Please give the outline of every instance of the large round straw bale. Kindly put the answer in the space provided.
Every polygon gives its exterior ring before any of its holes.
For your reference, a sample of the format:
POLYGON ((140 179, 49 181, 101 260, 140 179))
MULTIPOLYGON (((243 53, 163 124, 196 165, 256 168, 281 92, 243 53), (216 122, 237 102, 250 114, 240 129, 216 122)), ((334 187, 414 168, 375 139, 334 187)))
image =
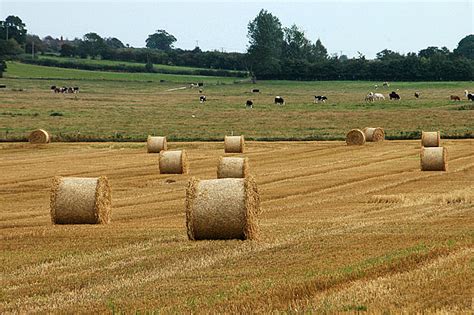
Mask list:
POLYGON ((243 178, 247 176, 248 170, 248 158, 244 157, 220 157, 218 166, 217 171, 217 178, 243 178))
POLYGON ((422 139, 421 137, 423 147, 439 147, 440 145, 440 133, 439 131, 433 132, 426 132, 422 131, 422 139))
POLYGON ((147 152, 150 153, 158 153, 163 150, 167 150, 167 142, 166 137, 156 136, 148 136, 147 141, 147 152))
POLYGON ((225 154, 226 153, 244 153, 245 149, 245 143, 244 136, 242 135, 240 136, 225 136, 224 143, 225 154))
POLYGON ((58 177, 53 178, 50 200, 51 219, 54 224, 109 224, 111 215, 111 193, 107 178, 108 177, 102 176, 98 178, 58 177))
POLYGON ((50 143, 51 139, 49 133, 46 131, 42 129, 38 129, 31 132, 28 138, 29 142, 33 144, 43 144, 50 143))
POLYGON ((186 217, 187 233, 190 240, 215 239, 257 239, 258 235, 258 231, 257 216, 260 212, 260 200, 258 190, 252 175, 245 178, 230 178, 207 180, 198 180, 192 177, 188 184, 186 194, 186 217))
POLYGON ((422 147, 420 156, 421 168, 422 171, 447 171, 447 149, 443 147, 422 147))
POLYGON ((367 127, 363 129, 364 134, 367 142, 376 142, 383 141, 385 138, 384 129, 379 127, 374 128, 368 127, 367 127))
POLYGON ((176 150, 174 151, 161 151, 159 158, 159 168, 161 174, 188 174, 188 166, 187 155, 185 150, 176 150))
POLYGON ((362 145, 364 144, 366 140, 364 132, 359 129, 353 129, 347 133, 346 137, 346 141, 347 145, 362 145))

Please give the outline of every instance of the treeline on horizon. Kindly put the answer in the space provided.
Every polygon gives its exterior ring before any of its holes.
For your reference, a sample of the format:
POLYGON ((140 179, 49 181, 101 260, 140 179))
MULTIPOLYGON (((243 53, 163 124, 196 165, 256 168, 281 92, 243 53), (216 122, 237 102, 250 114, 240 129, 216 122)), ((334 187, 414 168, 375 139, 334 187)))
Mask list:
POLYGON ((180 74, 180 71, 157 69, 152 64, 206 68, 193 70, 181 70, 182 74, 212 75, 241 77, 252 76, 258 79, 315 80, 369 80, 392 81, 451 81, 474 80, 474 35, 470 34, 461 39, 456 49, 451 51, 445 47, 437 47, 431 46, 416 53, 401 54, 387 49, 380 51, 372 61, 360 53, 356 58, 349 58, 344 55, 329 55, 321 40, 312 43, 297 26, 283 27, 278 18, 265 10, 261 11, 248 25, 249 46, 246 53, 215 51, 203 51, 198 47, 192 50, 186 50, 172 47, 177 39, 165 30, 158 30, 146 38, 146 48, 134 48, 124 44, 117 38, 103 38, 97 33, 86 33, 81 39, 65 40, 47 36, 41 39, 36 35, 27 34, 26 26, 18 16, 8 16, 4 21, 0 21, 0 76, 6 65, 3 60, 15 59, 25 62, 44 65, 93 70, 136 72, 155 72, 180 74), (65 57, 98 59, 142 63, 144 66, 88 64, 64 60, 31 57, 32 50, 37 54, 48 54, 65 57))

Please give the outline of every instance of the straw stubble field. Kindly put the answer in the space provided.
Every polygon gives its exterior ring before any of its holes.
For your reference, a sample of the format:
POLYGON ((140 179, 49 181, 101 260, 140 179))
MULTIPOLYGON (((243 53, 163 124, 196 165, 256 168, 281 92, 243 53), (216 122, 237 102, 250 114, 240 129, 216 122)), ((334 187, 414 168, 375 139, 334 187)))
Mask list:
POLYGON ((322 311, 402 309, 409 311, 427 310, 472 311, 474 234, 474 140, 443 140, 449 152, 449 172, 420 172, 419 141, 389 141, 349 147, 343 142, 247 142, 247 155, 261 194, 260 241, 189 241, 186 234, 185 215, 185 186, 191 175, 203 179, 215 178, 218 159, 223 154, 223 143, 169 143, 170 149, 186 149, 189 155, 190 175, 158 175, 158 154, 147 154, 145 143, 85 143, 81 144, 59 143, 35 146, 24 143, 1 144, 0 183, 0 238, 2 274, 1 279, 0 312, 59 312, 63 313, 121 311, 209 312, 322 311), (51 225, 49 211, 49 190, 54 175, 94 177, 106 174, 112 188, 113 212, 111 225, 51 225))

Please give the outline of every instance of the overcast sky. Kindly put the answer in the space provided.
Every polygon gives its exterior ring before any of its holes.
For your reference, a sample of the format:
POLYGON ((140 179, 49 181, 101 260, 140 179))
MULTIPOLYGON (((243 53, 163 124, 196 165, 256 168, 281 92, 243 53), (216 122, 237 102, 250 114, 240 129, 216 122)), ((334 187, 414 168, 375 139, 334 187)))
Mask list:
POLYGON ((378 1, 373 0, 365 1, 229 1, 147 1, 76 0, 48 1, 0 0, 0 19, 4 19, 9 15, 18 15, 27 26, 28 33, 36 34, 42 37, 49 35, 67 38, 81 37, 87 32, 95 32, 104 37, 117 37, 125 44, 129 44, 134 47, 144 47, 147 36, 158 29, 165 29, 178 39, 174 47, 193 50, 197 42, 202 50, 219 50, 244 52, 248 46, 247 25, 258 13, 262 8, 267 10, 279 18, 283 26, 295 24, 306 33, 307 37, 313 42, 320 38, 330 54, 345 54, 351 57, 356 56, 358 51, 370 58, 385 48, 403 53, 416 52, 429 46, 446 46, 452 51, 464 36, 474 33, 473 6, 474 0, 448 1, 412 1, 406 0, 378 1))

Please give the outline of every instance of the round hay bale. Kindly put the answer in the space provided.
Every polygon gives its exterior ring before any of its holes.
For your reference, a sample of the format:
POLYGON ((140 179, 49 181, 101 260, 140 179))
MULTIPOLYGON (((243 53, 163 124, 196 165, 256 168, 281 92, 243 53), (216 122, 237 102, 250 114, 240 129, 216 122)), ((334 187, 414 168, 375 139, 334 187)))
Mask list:
POLYGON ((245 178, 248 174, 248 158, 244 157, 220 157, 218 166, 217 171, 217 178, 245 178))
POLYGON ((421 140, 423 148, 424 147, 439 147, 440 145, 440 133, 439 131, 433 132, 426 132, 422 131, 422 135, 421 140))
POLYGON ((150 153, 158 153, 163 150, 167 151, 167 142, 166 137, 156 136, 148 136, 147 141, 147 152, 150 153))
POLYGON ((31 132, 28 138, 29 142, 33 144, 44 144, 49 143, 52 141, 48 132, 42 129, 38 129, 31 132))
POLYGON ((224 143, 225 154, 226 153, 244 153, 245 149, 245 143, 244 136, 242 135, 240 136, 225 136, 224 143))
POLYGON ((188 238, 191 240, 214 239, 232 239, 253 240, 258 238, 258 229, 257 216, 260 212, 260 199, 258 190, 255 182, 252 176, 245 178, 231 178, 207 180, 198 180, 192 177, 188 184, 186 192, 186 221, 188 238))
POLYGON ((347 133, 346 137, 346 141, 347 145, 363 145, 366 141, 365 135, 364 132, 359 129, 353 129, 347 133))
POLYGON ((159 158, 159 169, 161 174, 188 174, 188 164, 187 155, 185 150, 176 150, 174 151, 161 151, 159 158))
POLYGON ((421 169, 423 171, 447 171, 447 149, 443 147, 422 147, 420 155, 421 169))
POLYGON ((55 177, 52 184, 50 202, 51 219, 54 224, 109 224, 111 216, 111 193, 107 177, 102 176, 98 178, 59 177, 55 177))
POLYGON ((379 142, 384 140, 385 138, 384 129, 379 127, 374 128, 368 127, 367 127, 363 129, 364 134, 367 142, 379 142))

